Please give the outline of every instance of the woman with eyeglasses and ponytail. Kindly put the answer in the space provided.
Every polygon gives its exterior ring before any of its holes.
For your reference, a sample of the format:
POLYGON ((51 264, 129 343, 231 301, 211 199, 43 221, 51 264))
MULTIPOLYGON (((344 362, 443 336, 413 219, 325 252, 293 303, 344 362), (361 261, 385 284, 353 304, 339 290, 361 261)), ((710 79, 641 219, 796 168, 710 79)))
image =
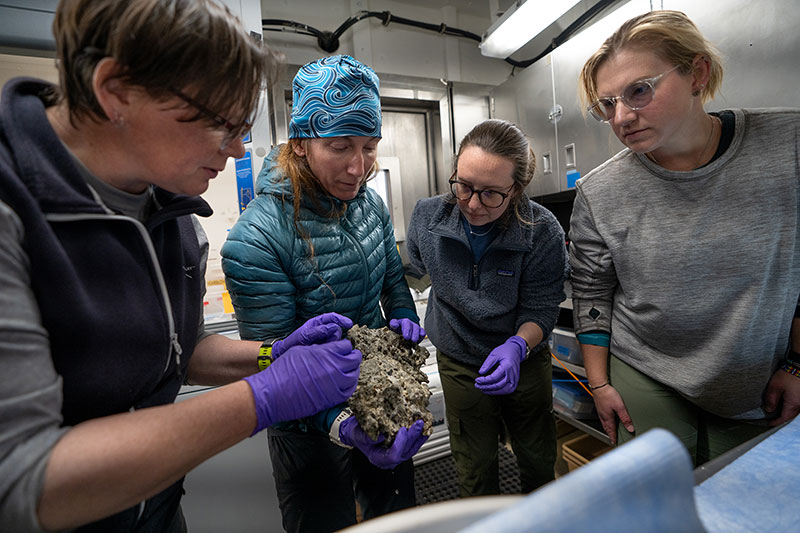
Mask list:
POLYGON ((798 174, 800 111, 785 109, 732 109, 708 114, 703 107, 722 85, 720 56, 683 12, 654 10, 625 22, 584 65, 580 78, 582 97, 591 116, 608 124, 626 148, 578 182, 570 228, 570 254, 574 323, 602 426, 612 441, 622 443, 656 426, 669 429, 684 442, 697 466, 776 425, 792 419, 800 410, 800 320, 796 311, 800 289, 800 178, 798 174))
POLYGON ((525 135, 515 124, 500 120, 488 120, 476 126, 461 142, 450 181, 450 193, 418 201, 413 212, 407 234, 408 255, 415 268, 430 275, 431 287, 424 324, 429 337, 437 349, 437 360, 443 389, 452 451, 462 497, 499 494, 498 440, 506 430, 519 465, 522 492, 529 492, 553 479, 556 450, 555 423, 552 412, 552 373, 550 352, 546 343, 558 316, 558 307, 565 297, 563 287, 568 271, 564 232, 553 214, 523 194, 535 169, 535 157, 525 135))

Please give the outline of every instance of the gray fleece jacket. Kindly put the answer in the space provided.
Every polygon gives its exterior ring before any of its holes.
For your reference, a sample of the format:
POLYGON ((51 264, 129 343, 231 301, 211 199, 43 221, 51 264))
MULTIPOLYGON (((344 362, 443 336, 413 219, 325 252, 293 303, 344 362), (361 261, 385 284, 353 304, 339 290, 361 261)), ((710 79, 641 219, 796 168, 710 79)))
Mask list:
POLYGON ((787 350, 791 325, 800 292, 800 110, 735 110, 735 134, 726 152, 705 167, 689 172, 669 171, 626 149, 578 181, 570 228, 573 308, 576 333, 600 330, 611 332, 610 352, 631 366, 674 389, 701 408, 722 417, 748 419, 762 418, 762 394, 787 350))
POLYGON ((419 200, 410 220, 407 236, 409 258, 415 267, 431 276, 431 288, 424 325, 426 332, 435 346, 462 363, 480 366, 490 351, 514 335, 523 322, 533 322, 539 325, 547 339, 558 317, 558 307, 565 297, 563 287, 568 271, 564 234, 557 220, 548 210, 531 200, 522 203, 521 213, 531 224, 521 224, 515 217, 509 227, 497 236, 476 265, 461 220, 457 204, 447 202, 448 195, 419 200))

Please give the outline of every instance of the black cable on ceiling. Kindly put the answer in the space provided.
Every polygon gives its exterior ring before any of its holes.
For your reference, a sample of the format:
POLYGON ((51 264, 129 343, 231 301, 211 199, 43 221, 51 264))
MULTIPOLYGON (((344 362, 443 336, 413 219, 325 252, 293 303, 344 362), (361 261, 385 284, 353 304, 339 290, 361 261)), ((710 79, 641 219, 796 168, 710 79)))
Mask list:
MULTIPOLYGON (((345 31, 358 22, 367 18, 376 18, 381 20, 383 26, 387 26, 391 23, 401 24, 456 37, 461 37, 481 42, 482 37, 474 33, 444 24, 433 24, 396 16, 389 11, 359 11, 357 14, 347 19, 334 32, 320 30, 304 24, 289 20, 281 19, 262 19, 262 28, 267 31, 287 31, 283 28, 291 28, 296 33, 316 37, 319 48, 328 53, 334 53, 339 47, 339 39, 345 31)), ((600 0, 578 18, 553 39, 548 47, 535 57, 524 61, 518 61, 508 57, 503 60, 515 67, 525 68, 536 62, 562 44, 583 27, 599 13, 618 0, 600 0)))
POLYGON ((511 58, 506 58, 506 62, 510 62, 514 67, 520 67, 524 68, 534 63, 551 52, 556 48, 565 42, 573 35, 585 26, 599 13, 609 6, 615 3, 618 0, 601 0, 596 3, 573 22, 553 39, 548 47, 539 54, 529 60, 512 62, 508 60, 511 58))

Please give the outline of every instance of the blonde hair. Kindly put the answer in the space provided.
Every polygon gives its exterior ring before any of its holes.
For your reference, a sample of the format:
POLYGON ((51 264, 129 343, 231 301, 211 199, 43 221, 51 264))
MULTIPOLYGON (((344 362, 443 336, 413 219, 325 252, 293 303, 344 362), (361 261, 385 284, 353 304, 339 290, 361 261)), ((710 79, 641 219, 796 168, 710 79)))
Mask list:
POLYGON ((722 83, 723 70, 720 55, 715 46, 704 37, 694 23, 683 12, 668 10, 658 10, 649 12, 630 19, 621 25, 585 63, 579 77, 579 91, 584 110, 587 105, 598 98, 596 83, 597 70, 606 61, 622 50, 629 48, 639 48, 649 51, 678 68, 681 73, 688 74, 693 71, 693 63, 698 55, 708 59, 710 66, 709 80, 700 91, 701 101, 705 103, 713 98, 722 83))
MULTIPOLYGON (((94 95, 92 80, 96 64, 105 57, 112 58, 123 67, 118 77, 131 84, 144 88, 151 97, 158 99, 171 97, 174 90, 185 91, 196 101, 235 123, 252 120, 263 88, 275 75, 281 59, 265 45, 254 39, 229 9, 210 0, 61 0, 56 11, 53 24, 60 82, 55 97, 57 101, 66 101, 71 121, 83 115, 96 120, 108 119, 94 95)), ((201 118, 200 113, 192 120, 201 118)))

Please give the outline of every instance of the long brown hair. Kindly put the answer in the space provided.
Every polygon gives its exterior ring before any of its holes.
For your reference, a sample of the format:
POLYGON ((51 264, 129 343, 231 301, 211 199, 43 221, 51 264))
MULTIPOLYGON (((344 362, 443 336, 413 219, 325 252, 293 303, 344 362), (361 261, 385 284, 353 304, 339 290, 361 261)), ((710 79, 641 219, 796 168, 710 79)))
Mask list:
POLYGON ((512 212, 523 223, 531 223, 520 212, 520 207, 524 200, 524 189, 530 182, 535 172, 536 160, 533 150, 524 132, 516 125, 508 121, 496 119, 491 119, 483 122, 474 127, 462 140, 453 164, 453 171, 457 170, 458 160, 465 149, 472 146, 477 147, 488 153, 507 159, 513 163, 513 169, 512 176, 514 183, 509 202, 509 206, 500 218, 501 225, 508 226, 511 220, 512 212))

